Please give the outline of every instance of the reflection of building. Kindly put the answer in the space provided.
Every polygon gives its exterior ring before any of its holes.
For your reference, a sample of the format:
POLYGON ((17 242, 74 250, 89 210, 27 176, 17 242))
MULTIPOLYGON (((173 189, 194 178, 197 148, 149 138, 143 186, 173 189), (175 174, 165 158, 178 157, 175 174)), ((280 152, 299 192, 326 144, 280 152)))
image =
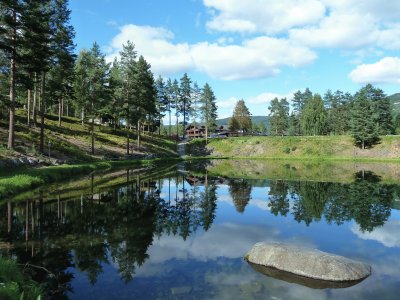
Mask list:
POLYGON ((205 126, 193 125, 189 125, 186 129, 186 134, 188 138, 200 138, 205 137, 205 126))
POLYGON ((213 177, 211 178, 207 176, 200 176, 190 175, 186 177, 185 176, 186 181, 192 186, 205 186, 206 184, 215 183, 213 184, 223 185, 227 185, 228 183, 229 182, 225 179, 221 177, 213 177))

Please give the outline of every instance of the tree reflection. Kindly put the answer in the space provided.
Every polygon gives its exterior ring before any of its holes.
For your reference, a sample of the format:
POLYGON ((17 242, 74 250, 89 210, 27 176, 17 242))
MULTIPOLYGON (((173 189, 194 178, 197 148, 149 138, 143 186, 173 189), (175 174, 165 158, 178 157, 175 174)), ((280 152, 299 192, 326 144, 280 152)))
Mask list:
MULTIPOLYGON (((0 254, 16 257, 19 263, 41 266, 48 270, 32 269, 32 275, 35 280, 45 283, 51 297, 63 299, 71 289, 72 274, 70 268, 75 268, 85 275, 91 284, 95 285, 106 264, 115 265, 122 280, 128 282, 133 279, 138 268, 144 264, 148 258, 148 250, 154 238, 164 235, 176 235, 185 240, 200 227, 205 231, 210 230, 216 216, 217 202, 217 192, 219 184, 230 185, 225 191, 230 194, 238 212, 243 213, 252 196, 253 186, 264 187, 268 190, 268 206, 273 215, 293 218, 308 225, 324 218, 330 223, 340 224, 354 219, 363 231, 372 231, 375 227, 383 225, 390 215, 396 186, 383 184, 377 176, 370 172, 356 173, 354 182, 347 184, 319 182, 286 181, 282 180, 268 181, 252 181, 241 179, 210 178, 206 172, 200 175, 190 175, 184 172, 172 171, 165 176, 153 176, 136 173, 128 170, 122 174, 123 180, 115 185, 101 189, 93 186, 81 195, 69 198, 64 195, 59 188, 54 198, 44 201, 43 192, 38 199, 31 199, 21 202, 7 202, 0 206, 0 235, 4 244, 13 246, 0 248, 0 254)), ((92 176, 91 183, 96 182, 92 176)))
POLYGON ((298 223, 303 222, 307 225, 320 221, 324 216, 328 223, 334 223, 340 225, 347 221, 354 219, 362 231, 371 231, 376 227, 381 226, 386 222, 390 215, 395 193, 395 186, 381 183, 380 178, 371 172, 362 171, 355 174, 355 178, 354 182, 347 184, 319 182, 304 182, 272 181, 270 184, 268 207, 269 205, 272 214, 285 216, 290 210, 298 223), (294 202, 290 208, 290 199, 294 202))
POLYGON ((236 209, 239 213, 243 213, 245 209, 251 198, 251 194, 252 188, 251 184, 246 180, 244 179, 232 179, 228 181, 229 187, 229 192, 231 196, 236 209))

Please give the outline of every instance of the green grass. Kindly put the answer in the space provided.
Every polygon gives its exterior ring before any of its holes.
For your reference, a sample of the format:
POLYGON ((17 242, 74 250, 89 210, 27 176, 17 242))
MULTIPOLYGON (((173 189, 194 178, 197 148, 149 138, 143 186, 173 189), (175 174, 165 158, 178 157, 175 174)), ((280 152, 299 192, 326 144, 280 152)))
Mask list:
MULTIPOLYGON (((125 156, 126 141, 126 131, 123 129, 114 129, 110 127, 95 125, 95 150, 96 156, 90 155, 90 124, 85 124, 82 126, 80 119, 71 117, 63 117, 62 126, 58 126, 58 116, 49 114, 45 117, 45 152, 47 155, 48 147, 48 142, 52 143, 51 151, 54 157, 59 157, 74 162, 84 162, 95 161, 107 157, 121 157, 125 156)), ((17 152, 28 155, 38 156, 39 147, 39 128, 26 128, 26 112, 17 109, 15 131, 16 129, 16 148, 17 152)), ((177 156, 176 147, 176 142, 168 137, 162 136, 155 134, 141 134, 141 147, 137 150, 136 143, 137 136, 131 132, 131 144, 135 151, 143 153, 153 153, 163 157, 177 156)), ((4 144, 0 143, 0 159, 10 157, 14 157, 17 153, 6 149, 4 144)), ((6 137, 7 125, 6 120, 0 120, 0 140, 6 141, 6 137)))
MULTIPOLYGON (((264 137, 256 136, 254 137, 241 137, 221 139, 210 139, 207 148, 211 156, 219 156, 235 158, 252 158, 302 160, 341 160, 364 161, 383 161, 387 162, 400 161, 400 136, 383 136, 381 142, 370 149, 362 150, 353 145, 353 139, 349 136, 300 136, 277 137, 272 136, 264 137)), ((187 148, 192 156, 197 153, 191 153, 192 149, 196 149, 205 146, 204 140, 199 139, 190 142, 187 148)))

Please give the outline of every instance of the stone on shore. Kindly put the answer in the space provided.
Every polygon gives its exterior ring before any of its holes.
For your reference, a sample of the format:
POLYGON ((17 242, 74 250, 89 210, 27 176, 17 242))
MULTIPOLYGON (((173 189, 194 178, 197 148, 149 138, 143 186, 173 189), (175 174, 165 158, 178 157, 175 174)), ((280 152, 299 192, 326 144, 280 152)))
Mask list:
POLYGON ((340 256, 313 249, 278 243, 258 243, 246 254, 245 259, 250 263, 276 269, 297 275, 318 280, 341 282, 357 281, 358 282, 368 277, 371 273, 371 267, 363 263, 359 262, 340 256))

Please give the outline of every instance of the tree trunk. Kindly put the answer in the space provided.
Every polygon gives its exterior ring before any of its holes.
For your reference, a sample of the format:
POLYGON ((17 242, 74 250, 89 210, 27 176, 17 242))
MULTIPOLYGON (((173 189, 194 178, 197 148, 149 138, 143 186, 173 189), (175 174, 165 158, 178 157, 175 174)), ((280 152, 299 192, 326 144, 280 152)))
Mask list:
POLYGON ((130 140, 129 131, 130 125, 128 122, 126 127, 127 131, 127 143, 126 147, 127 155, 131 154, 130 153, 129 149, 130 147, 130 140))
POLYGON ((206 137, 206 144, 208 144, 208 125, 206 125, 206 129, 205 133, 206 137))
POLYGON ((61 123, 62 109, 62 98, 60 98, 59 103, 58 119, 58 126, 61 127, 61 123))
MULTIPOLYGON (((15 116, 15 81, 16 59, 16 45, 17 31, 15 27, 14 27, 12 31, 12 38, 13 44, 12 55, 10 65, 10 90, 9 119, 9 131, 7 148, 10 149, 14 149, 14 140, 15 136, 14 134, 15 116)), ((16 22, 16 13, 14 10, 13 15, 13 21, 16 22)))
POLYGON ((84 108, 82 108, 81 112, 81 116, 82 128, 84 125, 85 112, 84 108))
POLYGON ((184 102, 183 111, 183 129, 184 127, 183 134, 183 139, 185 139, 185 135, 186 131, 185 133, 186 123, 186 101, 184 102))
POLYGON ((138 151, 140 151, 140 128, 141 130, 140 126, 140 122, 138 119, 137 126, 137 143, 138 151))
POLYGON ((362 150, 366 149, 365 148, 365 143, 366 142, 362 141, 362 150))
POLYGON ((92 108, 91 115, 92 119, 91 122, 91 154, 94 155, 94 104, 92 99, 91 110, 92 108))
POLYGON ((169 110, 169 135, 171 138, 172 135, 172 131, 171 133, 172 128, 171 125, 172 127, 171 116, 171 110, 169 110))
POLYGON ((32 117, 34 126, 37 127, 37 74, 35 71, 34 76, 34 91, 33 98, 32 113, 32 117))
POLYGON ((66 110, 66 116, 69 117, 69 102, 67 99, 66 110))
POLYGON ((44 91, 45 93, 45 72, 43 72, 42 75, 41 95, 41 104, 40 115, 41 119, 40 124, 40 152, 43 153, 44 153, 44 123, 45 109, 46 101, 44 91))
POLYGON ((28 89, 27 107, 27 125, 29 128, 31 124, 30 123, 30 119, 31 103, 31 89, 28 89))

